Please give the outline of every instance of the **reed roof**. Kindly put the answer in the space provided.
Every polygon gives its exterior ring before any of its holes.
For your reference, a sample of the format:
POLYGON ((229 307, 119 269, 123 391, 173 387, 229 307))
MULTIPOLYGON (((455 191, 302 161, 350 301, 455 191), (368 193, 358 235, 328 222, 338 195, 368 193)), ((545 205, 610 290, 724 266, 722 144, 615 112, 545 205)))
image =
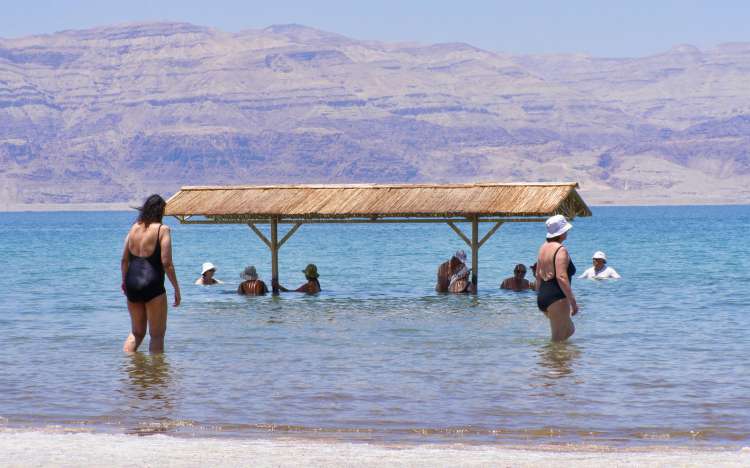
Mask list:
POLYGON ((429 218, 434 217, 498 216, 502 217, 525 216, 548 216, 554 214, 562 214, 570 218, 577 216, 590 216, 591 212, 577 192, 578 183, 473 183, 469 184, 379 184, 311 185, 235 186, 185 186, 168 200, 165 214, 178 217, 203 215, 218 221, 234 219, 267 219, 271 217, 302 219, 327 219, 409 217, 429 218))

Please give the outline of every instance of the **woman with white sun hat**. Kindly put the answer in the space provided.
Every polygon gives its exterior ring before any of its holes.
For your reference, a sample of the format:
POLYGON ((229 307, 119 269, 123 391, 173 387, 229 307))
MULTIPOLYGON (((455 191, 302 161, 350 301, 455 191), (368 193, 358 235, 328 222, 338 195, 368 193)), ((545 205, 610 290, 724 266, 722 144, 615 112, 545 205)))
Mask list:
POLYGON ((213 277, 217 269, 213 263, 209 262, 202 263, 201 276, 195 282, 196 285, 209 285, 222 284, 223 282, 213 277))
POLYGON ((570 282, 577 270, 570 258, 567 250, 562 244, 567 237, 568 233, 572 226, 563 215, 556 215, 549 218, 546 222, 547 233, 546 241, 539 249, 536 272, 537 298, 538 307, 549 318, 551 330, 551 340, 556 341, 564 341, 575 333, 575 328, 571 316, 578 312, 578 306, 570 282))
POLYGON ((605 253, 601 251, 598 251, 593 254, 592 259, 593 266, 587 269, 579 278, 592 279, 620 279, 621 277, 614 268, 607 266, 607 258, 605 253))

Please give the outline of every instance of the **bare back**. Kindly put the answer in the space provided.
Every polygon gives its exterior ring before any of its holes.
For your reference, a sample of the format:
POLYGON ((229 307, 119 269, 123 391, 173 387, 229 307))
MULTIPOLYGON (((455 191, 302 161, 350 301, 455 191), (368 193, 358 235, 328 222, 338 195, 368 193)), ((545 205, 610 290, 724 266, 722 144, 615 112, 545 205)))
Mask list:
POLYGON ((153 254, 156 248, 157 239, 159 232, 160 223, 152 223, 147 227, 142 223, 135 223, 130 230, 127 243, 129 252, 138 257, 147 257, 153 254))
POLYGON ((242 294, 255 296, 256 295, 262 295, 267 294, 268 290, 264 282, 260 280, 249 280, 244 282, 240 286, 240 291, 242 294))
POLYGON ((546 281, 553 279, 556 271, 565 271, 567 267, 568 259, 567 251, 561 243, 555 242, 545 242, 539 249, 537 264, 537 278, 546 281), (558 265, 553 265, 554 260, 558 265), (558 252, 557 256, 554 255, 558 252))
POLYGON ((435 288, 437 292, 448 292, 449 282, 450 284, 451 268, 451 264, 450 260, 441 264, 438 269, 437 274, 437 279, 436 288, 435 288))

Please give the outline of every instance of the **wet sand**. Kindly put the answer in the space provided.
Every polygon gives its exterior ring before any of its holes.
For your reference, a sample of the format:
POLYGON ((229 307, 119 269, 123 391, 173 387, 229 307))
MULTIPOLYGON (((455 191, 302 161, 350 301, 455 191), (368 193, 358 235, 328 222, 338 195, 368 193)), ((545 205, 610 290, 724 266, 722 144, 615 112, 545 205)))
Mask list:
POLYGON ((377 445, 283 439, 267 440, 235 439, 183 438, 160 435, 145 436, 79 433, 57 433, 49 430, 31 432, 0 430, 0 452, 3 466, 53 466, 57 467, 102 466, 118 467, 135 466, 287 466, 394 466, 417 467, 452 466, 470 467, 481 466, 511 466, 515 467, 538 466, 554 467, 635 466, 641 467, 672 466, 699 467, 708 466, 739 467, 750 466, 750 448, 727 450, 699 450, 664 448, 620 450, 577 446, 545 446, 527 447, 447 445, 417 445, 413 446, 377 445))

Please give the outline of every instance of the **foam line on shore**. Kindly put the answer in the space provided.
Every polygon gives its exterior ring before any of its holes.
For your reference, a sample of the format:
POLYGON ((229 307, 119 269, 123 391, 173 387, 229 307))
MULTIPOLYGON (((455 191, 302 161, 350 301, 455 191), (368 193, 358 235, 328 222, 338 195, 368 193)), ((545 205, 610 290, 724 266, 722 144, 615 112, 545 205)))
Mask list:
POLYGON ((105 466, 114 467, 160 465, 192 467, 215 466, 239 466, 251 464, 255 466, 404 466, 413 467, 458 466, 462 467, 495 466, 597 467, 602 466, 671 466, 698 467, 716 465, 727 467, 739 467, 750 466, 750 448, 727 450, 703 450, 662 448, 640 449, 610 449, 585 446, 555 446, 515 447, 483 445, 378 445, 286 439, 265 440, 251 439, 181 438, 162 435, 140 436, 113 434, 74 433, 57 433, 48 431, 22 431, 0 430, 0 450, 4 466, 54 466, 58 467, 105 466))

